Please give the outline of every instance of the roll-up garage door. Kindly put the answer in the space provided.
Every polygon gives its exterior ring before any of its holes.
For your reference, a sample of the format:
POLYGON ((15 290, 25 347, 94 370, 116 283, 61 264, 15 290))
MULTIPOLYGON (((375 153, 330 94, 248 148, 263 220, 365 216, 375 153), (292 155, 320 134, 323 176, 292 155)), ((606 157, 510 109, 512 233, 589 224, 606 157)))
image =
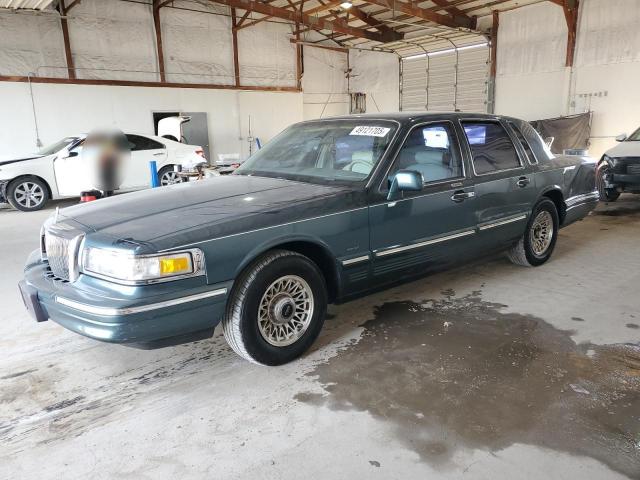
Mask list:
POLYGON ((455 52, 430 54, 428 58, 425 56, 403 59, 401 73, 401 111, 444 111, 487 112, 488 102, 489 49, 486 45, 481 47, 459 49, 457 56, 455 52))

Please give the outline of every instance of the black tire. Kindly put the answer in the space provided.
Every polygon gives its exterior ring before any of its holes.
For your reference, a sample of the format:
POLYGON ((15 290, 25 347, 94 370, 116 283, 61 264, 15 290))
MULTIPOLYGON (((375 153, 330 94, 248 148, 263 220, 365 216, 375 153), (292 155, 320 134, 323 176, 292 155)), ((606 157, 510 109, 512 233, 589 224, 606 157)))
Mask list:
POLYGON ((315 263, 305 256, 286 250, 273 250, 263 255, 250 264, 236 280, 222 322, 224 336, 231 348, 240 356, 253 363, 272 366, 285 364, 299 357, 313 344, 323 325, 326 313, 327 299, 327 290, 325 280, 315 263), (312 294, 313 309, 306 328, 293 343, 283 346, 277 346, 270 343, 261 331, 258 319, 258 313, 261 302, 268 289, 283 278, 292 276, 303 279, 312 294))
POLYGON ((167 165, 159 170, 158 175, 158 179, 160 186, 164 186, 173 184, 178 183, 182 183, 183 178, 179 176, 175 173, 173 165, 167 165), (163 178, 165 175, 169 175, 173 177, 172 183, 163 183, 163 178))
POLYGON ((46 204, 50 198, 48 186, 44 181, 34 176, 25 176, 13 180, 8 184, 6 192, 7 200, 11 206, 18 210, 26 212, 36 211, 42 209, 46 204))
POLYGON ((543 198, 535 205, 529 218, 525 232, 518 242, 509 249, 507 253, 508 258, 515 264, 528 267, 533 267, 543 265, 551 256, 556 244, 559 228, 559 216, 554 202, 547 198, 543 198), (549 244, 544 251, 536 253, 532 243, 532 230, 540 229, 536 224, 538 219, 542 212, 546 212, 550 215, 553 228, 549 244))
POLYGON ((608 164, 604 163, 598 166, 596 173, 596 181, 597 187, 599 194, 600 200, 606 202, 615 202, 619 198, 620 194, 616 189, 606 188, 606 184, 604 178, 606 174, 610 173, 611 170, 608 164))

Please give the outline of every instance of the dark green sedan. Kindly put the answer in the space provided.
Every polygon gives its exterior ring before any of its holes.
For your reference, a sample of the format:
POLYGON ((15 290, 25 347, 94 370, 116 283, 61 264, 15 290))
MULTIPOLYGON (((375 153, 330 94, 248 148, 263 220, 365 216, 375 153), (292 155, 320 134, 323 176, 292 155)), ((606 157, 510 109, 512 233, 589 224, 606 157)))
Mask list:
POLYGON ((482 114, 418 114, 360 115, 293 124, 244 163, 233 175, 113 197, 61 210, 42 227, 41 248, 30 255, 19 287, 28 310, 37 321, 50 319, 75 332, 102 341, 154 347, 210 336, 219 322, 230 345, 242 357, 260 364, 279 365, 297 358, 311 346, 322 327, 328 302, 339 302, 368 291, 494 251, 506 250, 511 261, 524 266, 542 266, 551 256, 560 228, 586 216, 598 203, 593 161, 579 157, 555 157, 528 123, 516 119, 482 114))

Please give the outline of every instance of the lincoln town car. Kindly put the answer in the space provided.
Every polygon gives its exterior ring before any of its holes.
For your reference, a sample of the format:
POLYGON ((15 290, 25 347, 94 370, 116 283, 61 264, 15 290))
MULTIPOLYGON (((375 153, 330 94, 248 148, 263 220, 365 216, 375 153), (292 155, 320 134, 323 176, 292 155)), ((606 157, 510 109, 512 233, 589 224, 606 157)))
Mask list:
POLYGON ((19 287, 27 309, 37 321, 52 320, 68 329, 99 341, 155 347, 209 337, 218 323, 234 351, 249 361, 266 365, 280 365, 301 356, 313 343, 322 328, 328 303, 338 303, 377 289, 494 252, 504 251, 515 264, 538 268, 550 259, 561 228, 586 216, 598 203, 594 162, 586 157, 554 156, 529 123, 513 118, 483 114, 449 113, 406 113, 350 116, 304 122, 290 126, 252 156, 231 175, 116 196, 59 210, 42 225, 40 248, 30 254, 19 287))

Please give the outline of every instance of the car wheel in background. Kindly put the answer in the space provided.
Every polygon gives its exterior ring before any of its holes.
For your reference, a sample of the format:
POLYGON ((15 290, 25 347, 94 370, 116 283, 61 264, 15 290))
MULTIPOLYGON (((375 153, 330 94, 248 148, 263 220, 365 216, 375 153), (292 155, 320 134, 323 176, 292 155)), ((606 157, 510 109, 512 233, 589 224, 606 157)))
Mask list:
POLYGON ((48 188, 45 182, 36 177, 28 176, 16 179, 9 183, 6 193, 8 202, 15 208, 21 211, 36 211, 42 209, 49 199, 49 193, 48 188))
POLYGON ((325 281, 318 267, 309 258, 294 252, 283 250, 274 250, 260 257, 246 268, 236 281, 222 322, 224 335, 228 343, 237 354, 254 363, 266 365, 279 365, 292 361, 304 353, 316 339, 323 325, 327 307, 327 291, 325 281))
POLYGON ((546 262, 551 256, 554 249, 557 238, 559 227, 559 218, 555 204, 549 198, 542 198, 534 207, 531 215, 528 221, 525 232, 519 241, 515 245, 511 247, 507 253, 510 260, 517 265, 526 266, 539 266, 546 262))
POLYGON ((610 173, 610 168, 608 164, 604 163, 598 166, 596 173, 596 182, 600 198, 601 201, 610 202, 614 202, 619 198, 620 194, 616 189, 606 188, 605 177, 606 174, 610 173))
POLYGON ((161 169, 158 173, 158 177, 160 185, 163 186, 171 185, 173 184, 180 183, 184 180, 174 170, 173 166, 171 164, 170 166, 166 166, 161 169))

